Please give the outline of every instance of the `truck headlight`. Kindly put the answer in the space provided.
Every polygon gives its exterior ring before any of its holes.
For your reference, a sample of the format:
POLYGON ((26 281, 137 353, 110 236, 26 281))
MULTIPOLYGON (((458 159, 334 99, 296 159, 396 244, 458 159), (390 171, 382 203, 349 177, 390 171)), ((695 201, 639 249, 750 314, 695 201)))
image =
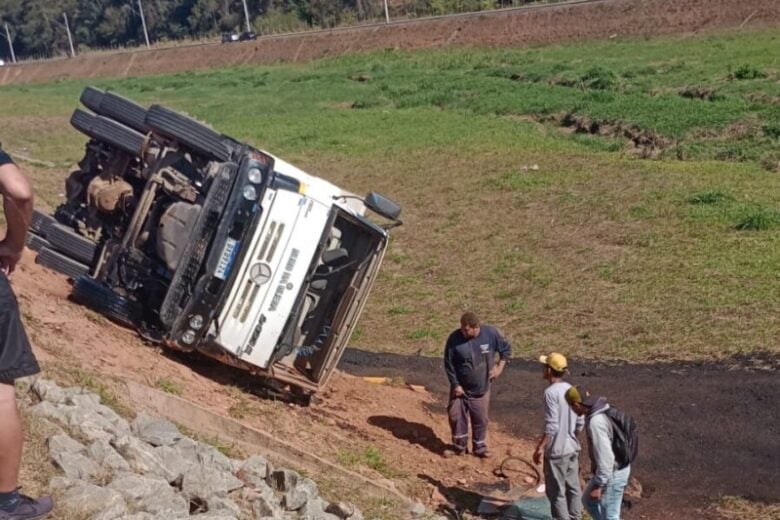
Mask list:
POLYGON ((250 200, 256 200, 257 194, 257 192, 254 186, 249 184, 243 187, 243 195, 245 199, 250 200))
POLYGON ((195 315, 190 318, 189 324, 192 329, 199 330, 203 325, 204 321, 202 316, 198 315, 195 315))
POLYGON ((256 168, 250 168, 247 174, 249 179, 252 183, 259 184, 262 182, 262 173, 260 169, 256 168))
POLYGON ((189 345, 193 343, 195 339, 195 332, 191 330, 187 330, 181 337, 181 341, 185 344, 189 345))

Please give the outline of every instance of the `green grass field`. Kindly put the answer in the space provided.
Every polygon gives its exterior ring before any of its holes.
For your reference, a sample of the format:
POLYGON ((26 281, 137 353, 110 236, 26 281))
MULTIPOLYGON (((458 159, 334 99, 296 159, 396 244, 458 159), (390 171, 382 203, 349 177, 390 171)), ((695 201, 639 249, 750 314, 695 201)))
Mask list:
POLYGON ((463 309, 472 308, 505 331, 522 357, 553 349, 572 355, 610 360, 709 359, 756 352, 777 353, 780 237, 780 34, 774 31, 496 50, 460 50, 356 55, 301 65, 244 68, 116 80, 78 81, 0 88, 0 138, 7 149, 57 164, 56 168, 29 165, 43 206, 56 206, 68 165, 81 158, 84 138, 67 124, 82 88, 91 83, 146 103, 163 103, 187 112, 227 134, 252 143, 354 191, 380 190, 403 204, 405 225, 396 231, 380 279, 352 343, 373 350, 437 355, 463 309))

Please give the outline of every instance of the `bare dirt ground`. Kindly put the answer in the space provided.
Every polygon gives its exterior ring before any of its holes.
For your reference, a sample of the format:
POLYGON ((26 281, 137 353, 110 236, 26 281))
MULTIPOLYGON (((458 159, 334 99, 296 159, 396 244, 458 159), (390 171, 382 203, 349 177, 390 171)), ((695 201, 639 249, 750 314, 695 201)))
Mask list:
POLYGON ((49 376, 74 370, 88 374, 93 379, 109 381, 113 378, 135 381, 176 393, 202 406, 270 433, 302 449, 386 483, 434 508, 445 502, 442 492, 455 489, 460 500, 475 504, 476 495, 469 495, 465 490, 497 487, 503 480, 493 475, 494 467, 510 454, 528 456, 532 449, 530 443, 506 433, 499 426, 492 430, 493 459, 481 460, 471 457, 444 458, 443 454, 449 435, 442 401, 431 393, 414 391, 405 385, 377 385, 341 372, 334 376, 321 401, 306 407, 258 396, 261 392, 254 379, 243 372, 204 358, 173 354, 145 344, 131 331, 115 325, 99 315, 68 300, 70 286, 65 278, 33 263, 33 254, 29 252, 11 277, 34 348, 49 376), (380 456, 364 455, 372 447, 380 456))
POLYGON ((123 77, 220 68, 243 65, 306 61, 351 53, 384 50, 435 48, 451 46, 482 46, 501 47, 614 37, 635 37, 705 31, 777 26, 780 22, 780 2, 773 0, 599 0, 588 2, 496 11, 295 34, 263 37, 256 41, 237 44, 210 44, 104 54, 87 54, 73 58, 21 64, 0 69, 0 85, 40 82, 72 78, 123 77))
MULTIPOLYGON (((634 415, 640 426, 640 459, 631 470, 643 487, 643 498, 634 501, 625 518, 681 519, 721 518, 712 504, 722 496, 743 496, 759 502, 780 503, 780 431, 780 410, 773 398, 780 390, 776 359, 739 359, 732 366, 698 363, 604 366, 591 363, 569 362, 573 372, 572 381, 607 396, 610 402, 634 415)), ((510 364, 495 389, 491 401, 493 419, 509 432, 520 438, 539 436, 543 382, 540 368, 536 363, 516 361, 510 364)), ((430 374, 440 370, 440 361, 435 359, 372 353, 352 350, 342 360, 341 369, 353 374, 379 374, 391 377, 404 376, 410 383, 426 381, 434 395, 443 396, 448 389, 443 378, 431 378, 430 374)), ((746 514, 745 519, 777 517, 746 514)), ((588 465, 583 457, 581 467, 588 465)))
MULTIPOLYGON (((443 457, 449 435, 444 413, 447 387, 439 359, 348 351, 322 400, 307 408, 264 397, 251 376, 204 358, 174 355, 143 343, 135 334, 68 300, 70 284, 61 276, 34 264, 29 253, 11 278, 33 343, 46 371, 53 375, 64 369, 87 372, 94 378, 132 380, 179 394, 207 408, 269 432, 303 449, 389 484, 435 508, 449 502, 473 511, 482 492, 508 487, 493 471, 509 455, 529 458, 541 424, 541 394, 544 385, 536 363, 513 362, 495 387, 492 402, 493 424, 490 435, 493 457, 488 460, 443 457), (377 385, 364 381, 361 376, 388 376, 399 384, 377 385), (381 457, 378 464, 361 454, 373 447, 381 457), (428 391, 417 393, 401 382, 425 385, 428 391)), ((715 504, 722 496, 740 496, 767 503, 779 502, 780 454, 777 441, 780 412, 772 397, 780 393, 780 379, 772 362, 758 359, 747 370, 744 359, 731 368, 701 364, 603 366, 575 363, 573 380, 611 397, 613 402, 636 416, 642 428, 641 460, 634 466, 644 497, 633 500, 626 519, 721 518, 715 504)))

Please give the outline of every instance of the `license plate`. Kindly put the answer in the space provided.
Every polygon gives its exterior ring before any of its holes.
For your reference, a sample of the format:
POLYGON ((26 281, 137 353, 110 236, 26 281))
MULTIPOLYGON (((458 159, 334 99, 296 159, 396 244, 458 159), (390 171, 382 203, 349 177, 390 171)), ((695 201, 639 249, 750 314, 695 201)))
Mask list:
POLYGON ((239 247, 239 241, 231 238, 228 238, 223 249, 214 275, 221 280, 226 280, 227 277, 235 260, 239 247))

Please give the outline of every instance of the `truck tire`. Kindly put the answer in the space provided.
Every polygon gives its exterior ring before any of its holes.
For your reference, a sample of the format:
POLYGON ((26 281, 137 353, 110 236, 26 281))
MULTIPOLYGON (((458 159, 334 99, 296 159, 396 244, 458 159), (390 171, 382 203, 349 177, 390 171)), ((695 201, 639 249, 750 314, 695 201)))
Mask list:
POLYGON ((134 327, 139 321, 142 314, 140 305, 118 294, 100 282, 86 275, 75 278, 71 295, 75 301, 89 308, 106 316, 114 321, 126 326, 134 327))
POLYGON ((31 220, 30 230, 43 237, 46 237, 47 228, 51 225, 56 223, 55 218, 38 210, 33 210, 32 221, 31 220))
POLYGON ((71 229, 61 224, 53 224, 48 228, 46 237, 52 248, 74 259, 89 265, 93 261, 97 247, 95 243, 87 238, 80 235, 71 229))
POLYGON ((176 141, 192 150, 206 155, 221 162, 227 161, 230 156, 230 152, 223 136, 199 122, 191 118, 159 105, 152 105, 146 114, 146 124, 152 131, 176 141))
POLYGON ((118 122, 103 116, 95 117, 90 130, 92 137, 111 145, 116 148, 135 156, 140 156, 143 152, 146 140, 144 135, 118 122))
POLYGON ((94 112, 99 113, 102 101, 104 96, 104 92, 94 87, 88 86, 82 92, 80 98, 80 102, 86 107, 94 112))
POLYGON ((87 273, 89 269, 88 266, 51 249, 46 246, 40 250, 35 262, 74 279, 87 273))
POLYGON ((106 92, 103 96, 99 109, 95 111, 102 115, 117 121, 145 135, 148 131, 148 128, 145 122, 147 111, 144 107, 130 100, 112 92, 106 92))
POLYGON ((28 233, 26 244, 28 248, 34 251, 38 252, 44 247, 51 247, 51 245, 46 239, 41 236, 34 233, 28 233))
POLYGON ((91 129, 95 120, 95 116, 81 109, 76 109, 71 116, 70 122, 73 127, 89 137, 92 137, 91 129))

